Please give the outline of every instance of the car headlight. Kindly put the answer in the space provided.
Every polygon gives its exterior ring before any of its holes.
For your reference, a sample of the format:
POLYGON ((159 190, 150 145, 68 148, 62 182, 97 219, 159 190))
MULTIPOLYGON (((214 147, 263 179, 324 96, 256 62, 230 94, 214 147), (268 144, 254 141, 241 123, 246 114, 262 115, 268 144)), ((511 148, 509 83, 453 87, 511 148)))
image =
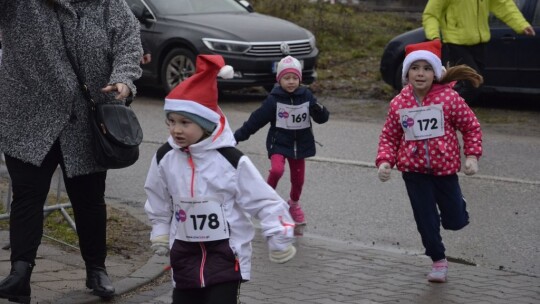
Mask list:
POLYGON ((252 46, 248 43, 236 41, 225 40, 209 38, 203 38, 203 43, 210 49, 217 52, 240 53, 246 53, 250 48, 252 46))

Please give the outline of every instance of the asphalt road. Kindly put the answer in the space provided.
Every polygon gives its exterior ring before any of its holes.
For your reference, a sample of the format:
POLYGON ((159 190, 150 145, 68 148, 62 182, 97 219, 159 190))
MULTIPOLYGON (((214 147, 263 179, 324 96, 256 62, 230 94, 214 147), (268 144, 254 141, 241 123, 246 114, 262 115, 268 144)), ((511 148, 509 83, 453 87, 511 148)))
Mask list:
MULTIPOLYGON (((333 115, 328 123, 314 126, 315 137, 323 146, 318 148, 318 155, 307 162, 305 187, 301 198, 309 223, 306 233, 322 238, 337 239, 382 248, 420 254, 423 252, 401 176, 397 171, 392 171, 392 180, 382 184, 377 178, 377 172, 373 164, 376 153, 378 137, 383 122, 386 105, 382 101, 319 99, 327 105, 331 112, 338 113, 349 106, 348 115, 333 115)), ((460 232, 442 232, 448 256, 461 261, 493 268, 540 276, 540 230, 538 202, 540 198, 540 163, 537 158, 540 147, 540 110, 532 108, 518 109, 480 107, 476 109, 483 125, 485 154, 479 162, 480 170, 478 175, 471 177, 460 176, 462 189, 467 199, 471 224, 460 232)), ((107 196, 131 202, 136 206, 142 206, 145 200, 143 185, 151 157, 168 136, 164 121, 162 95, 143 92, 133 105, 142 124, 144 135, 140 160, 128 169, 109 171, 107 196)), ((228 117, 233 130, 238 128, 260 102, 263 95, 227 95, 220 104, 228 117)), ((248 141, 240 144, 238 148, 248 155, 265 177, 269 165, 264 144, 267 129, 262 129, 248 141)), ((288 173, 278 184, 278 192, 286 199, 289 190, 288 173)))

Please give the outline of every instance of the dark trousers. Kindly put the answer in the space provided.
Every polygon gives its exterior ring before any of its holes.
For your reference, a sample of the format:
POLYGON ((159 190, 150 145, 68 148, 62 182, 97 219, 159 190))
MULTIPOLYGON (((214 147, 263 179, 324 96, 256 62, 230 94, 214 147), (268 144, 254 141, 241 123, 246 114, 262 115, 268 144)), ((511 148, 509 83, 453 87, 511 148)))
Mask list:
MULTIPOLYGON (((445 68, 448 63, 452 66, 463 64, 467 65, 477 71, 480 75, 484 75, 485 62, 484 57, 485 43, 475 45, 467 46, 446 43, 442 49, 443 64, 445 68)), ((464 98, 467 103, 473 104, 479 100, 480 88, 474 88, 470 82, 466 81, 459 81, 455 87, 456 91, 464 98)))
POLYGON ((239 304, 239 293, 241 282, 239 281, 234 281, 214 285, 203 288, 185 289, 173 289, 173 300, 172 304, 239 304))
POLYGON ((444 229, 449 230, 459 230, 466 226, 469 222, 469 217, 466 207, 466 203, 462 195, 457 175, 441 176, 435 176, 427 174, 403 172, 402 176, 404 180, 413 211, 418 230, 421 236, 422 243, 425 248, 425 254, 435 261, 445 258, 445 250, 440 233, 440 228, 441 222, 444 229))
POLYGON ((33 264, 42 238, 44 217, 43 208, 47 198, 53 174, 59 164, 62 169, 66 190, 73 209, 82 256, 87 266, 93 266, 104 267, 106 255, 106 207, 104 199, 106 172, 101 172, 70 178, 66 177, 61 149, 57 140, 46 156, 42 164, 38 167, 9 156, 5 155, 6 166, 12 181, 13 193, 13 200, 11 204, 10 227, 11 261, 25 261, 33 264))

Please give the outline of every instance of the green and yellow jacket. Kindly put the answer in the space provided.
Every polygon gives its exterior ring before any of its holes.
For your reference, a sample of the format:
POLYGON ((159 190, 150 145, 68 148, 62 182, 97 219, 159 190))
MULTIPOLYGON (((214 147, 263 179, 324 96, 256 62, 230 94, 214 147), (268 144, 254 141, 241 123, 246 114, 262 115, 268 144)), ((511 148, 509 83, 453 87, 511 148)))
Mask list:
POLYGON ((449 43, 461 45, 473 45, 488 42, 491 37, 488 21, 489 13, 493 13, 498 18, 504 22, 516 32, 521 34, 529 24, 525 19, 515 4, 513 0, 429 0, 423 13, 423 25, 427 39, 431 40, 439 38, 445 43, 449 43))

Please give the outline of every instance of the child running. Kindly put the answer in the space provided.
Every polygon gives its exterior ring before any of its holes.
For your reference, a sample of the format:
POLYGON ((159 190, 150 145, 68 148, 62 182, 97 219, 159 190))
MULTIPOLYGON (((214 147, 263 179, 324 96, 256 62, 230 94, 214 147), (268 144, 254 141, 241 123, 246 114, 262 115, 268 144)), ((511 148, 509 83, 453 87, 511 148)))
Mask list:
POLYGON ((233 135, 226 118, 217 105, 217 76, 232 78, 233 72, 220 55, 199 55, 196 64, 196 73, 172 90, 165 100, 166 121, 170 134, 167 142, 159 148, 152 160, 145 185, 147 196, 145 210, 152 224, 151 241, 154 252, 159 255, 170 255, 171 272, 173 285, 173 304, 187 303, 194 304, 238 304, 240 284, 250 279, 251 257, 252 252, 251 243, 255 233, 250 217, 260 220, 262 235, 266 238, 270 252, 269 257, 272 262, 285 263, 295 256, 296 250, 292 244, 294 240, 294 224, 285 201, 267 184, 249 158, 236 149, 233 135))
POLYGON ((460 146, 456 130, 463 134, 464 152, 466 157, 464 171, 465 175, 474 175, 478 170, 478 159, 482 154, 482 134, 479 122, 471 109, 453 88, 456 80, 470 80, 476 87, 482 83, 483 78, 471 68, 464 65, 449 67, 446 72, 440 60, 441 52, 441 44, 439 40, 435 40, 406 46, 406 57, 403 64, 402 79, 405 86, 391 102, 386 120, 380 136, 376 161, 379 179, 384 182, 390 179, 391 168, 395 166, 401 171, 412 207, 415 220, 426 253, 433 261, 431 272, 426 276, 429 282, 445 282, 447 278, 448 264, 440 232, 440 225, 447 230, 460 230, 469 223, 469 217, 456 173, 461 169, 460 146))
POLYGON ((323 105, 319 103, 308 88, 300 85, 302 78, 302 64, 295 58, 287 56, 278 63, 276 78, 278 85, 274 87, 260 107, 252 113, 247 121, 233 134, 237 142, 245 141, 260 129, 270 122, 270 126, 266 141, 266 146, 271 163, 267 183, 275 189, 284 172, 285 159, 289 162, 291 184, 290 197, 288 201, 290 213, 296 225, 305 225, 307 221, 299 202, 304 182, 305 170, 305 158, 314 156, 316 151, 311 119, 320 124, 327 122, 329 118, 329 112, 323 105))

